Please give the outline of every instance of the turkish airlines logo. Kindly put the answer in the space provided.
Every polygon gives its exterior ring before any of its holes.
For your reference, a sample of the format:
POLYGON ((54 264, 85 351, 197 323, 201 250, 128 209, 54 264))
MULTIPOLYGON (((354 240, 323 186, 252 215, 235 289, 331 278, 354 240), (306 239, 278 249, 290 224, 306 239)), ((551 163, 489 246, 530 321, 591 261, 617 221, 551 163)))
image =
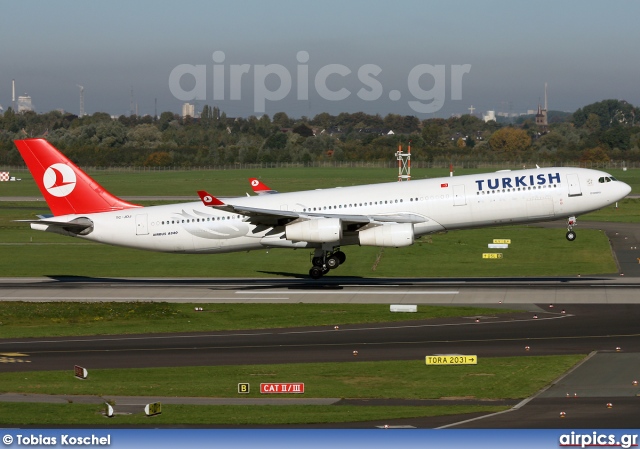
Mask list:
POLYGON ((213 200, 214 199, 210 196, 204 196, 203 199, 204 202, 207 203, 207 204, 212 202, 213 200))
POLYGON ((70 194, 74 189, 76 185, 76 175, 72 168, 62 163, 57 163, 48 167, 43 176, 43 183, 46 190, 52 195, 56 197, 64 197, 70 194))
POLYGON ((251 185, 254 187, 257 187, 259 185, 259 181, 256 179, 255 179, 251 181, 251 185))

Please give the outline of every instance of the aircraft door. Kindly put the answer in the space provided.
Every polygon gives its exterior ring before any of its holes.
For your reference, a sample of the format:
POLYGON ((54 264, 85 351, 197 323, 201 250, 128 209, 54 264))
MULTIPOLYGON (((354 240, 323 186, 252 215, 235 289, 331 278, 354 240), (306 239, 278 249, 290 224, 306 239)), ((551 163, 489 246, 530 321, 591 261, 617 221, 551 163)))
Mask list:
POLYGON ((567 174, 567 179, 569 187, 569 192, 568 197, 582 196, 581 187, 580 188, 579 178, 577 174, 567 174))
POLYGON ((136 235, 148 235, 148 225, 147 214, 140 214, 136 215, 136 235))
POLYGON ((454 185, 453 190, 454 202, 454 206, 462 206, 466 205, 465 185, 454 185))

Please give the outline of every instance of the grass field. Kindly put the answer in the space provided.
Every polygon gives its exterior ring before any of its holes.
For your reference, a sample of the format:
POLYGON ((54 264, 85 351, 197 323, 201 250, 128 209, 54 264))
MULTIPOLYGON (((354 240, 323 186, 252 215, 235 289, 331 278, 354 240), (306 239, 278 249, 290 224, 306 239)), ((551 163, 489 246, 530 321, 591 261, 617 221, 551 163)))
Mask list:
MULTIPOLYGON (((581 360, 583 355, 566 356, 486 358, 471 366, 426 367, 423 360, 412 361, 326 363, 200 367, 106 370, 91 370, 86 381, 80 382, 74 378, 71 371, 0 373, 0 392, 88 395, 117 395, 221 397, 237 397, 237 383, 248 382, 253 386, 248 397, 259 397, 256 386, 261 382, 276 382, 280 379, 305 382, 305 397, 323 398, 465 398, 474 399, 522 398, 530 396, 581 360)), ((495 411, 505 408, 492 406, 425 407, 261 406, 167 406, 161 418, 152 420, 154 424, 281 424, 360 421, 408 417, 495 411)), ((147 422, 142 415, 120 416, 112 421, 105 422, 98 407, 69 404, 64 406, 21 404, 0 403, 0 424, 64 424, 139 425, 147 422)))
MULTIPOLYGON (((68 302, 42 303, 0 302, 0 338, 43 337, 120 334, 164 333, 235 330, 251 328, 258 329, 315 326, 329 326, 362 323, 380 323, 408 320, 406 315, 390 312, 388 305, 368 304, 197 304, 205 310, 195 313, 193 304, 146 302, 68 302)), ((511 312, 505 309, 488 309, 475 307, 433 306, 420 306, 417 312, 411 314, 411 320, 425 320, 437 318, 499 314, 511 312)))
MULTIPOLYGON (((103 369, 90 370, 88 381, 80 382, 74 378, 72 367, 67 371, 42 371, 10 373, 0 373, 0 392, 87 395, 153 395, 199 397, 237 397, 237 384, 242 381, 251 383, 288 381, 305 383, 305 397, 322 398, 396 398, 417 399, 460 398, 485 399, 524 398, 534 393, 582 359, 580 355, 566 356, 536 356, 489 358, 481 358, 477 365, 455 366, 426 366, 424 359, 412 361, 391 361, 222 366, 203 366, 175 368, 103 369)), ((260 397, 259 389, 252 388, 251 393, 241 397, 260 397)), ((297 397, 285 394, 281 397, 297 397)))
MULTIPOLYGON (((404 248, 346 247, 347 262, 327 276, 380 277, 469 277, 546 276, 615 273, 617 269, 606 237, 602 231, 581 229, 577 241, 566 242, 563 229, 546 229, 523 226, 459 231, 423 237, 410 247, 404 248), (487 244, 496 238, 509 238, 512 242, 509 248, 501 251, 504 257, 499 260, 482 259, 482 254, 487 251, 487 244), (554 264, 539 263, 550 259, 554 258, 554 264)), ((12 222, 0 230, 1 247, 0 274, 7 276, 162 277, 306 277, 310 266, 310 251, 276 249, 249 252, 211 255, 189 255, 156 253, 97 244, 71 238, 25 229, 12 222)))
POLYGON ((309 424, 325 424, 372 421, 478 413, 495 413, 506 409, 508 407, 485 405, 443 406, 337 406, 299 405, 277 406, 233 405, 219 406, 162 405, 162 414, 150 417, 141 412, 129 415, 117 415, 108 421, 104 416, 104 405, 60 404, 0 403, 0 424, 5 427, 22 425, 39 427, 56 426, 72 427, 79 426, 127 426, 140 427, 209 426, 213 425, 228 426, 263 426, 309 424))

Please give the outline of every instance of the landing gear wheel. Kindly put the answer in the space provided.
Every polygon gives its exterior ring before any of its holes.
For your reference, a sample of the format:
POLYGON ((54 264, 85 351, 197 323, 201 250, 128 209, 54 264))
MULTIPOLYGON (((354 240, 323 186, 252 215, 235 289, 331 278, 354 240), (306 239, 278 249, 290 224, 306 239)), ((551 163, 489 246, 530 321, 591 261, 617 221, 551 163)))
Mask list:
POLYGON ((337 268, 340 264, 340 262, 339 258, 335 255, 334 255, 326 259, 326 266, 327 264, 328 268, 333 269, 337 268))
POLYGON ((315 267, 322 267, 324 263, 323 258, 321 257, 313 257, 312 261, 312 265, 315 267))
POLYGON ((330 270, 330 268, 326 265, 324 265, 321 270, 323 275, 327 274, 330 270))
POLYGON ((322 277, 324 273, 323 274, 323 269, 320 267, 314 266, 309 270, 309 274, 312 279, 318 279, 322 277))
POLYGON ((345 253, 341 251, 338 251, 333 254, 334 257, 338 258, 340 265, 343 264, 346 260, 346 255, 345 253))
POLYGON ((576 233, 573 231, 568 231, 566 234, 566 239, 569 241, 574 241, 576 238, 576 233))

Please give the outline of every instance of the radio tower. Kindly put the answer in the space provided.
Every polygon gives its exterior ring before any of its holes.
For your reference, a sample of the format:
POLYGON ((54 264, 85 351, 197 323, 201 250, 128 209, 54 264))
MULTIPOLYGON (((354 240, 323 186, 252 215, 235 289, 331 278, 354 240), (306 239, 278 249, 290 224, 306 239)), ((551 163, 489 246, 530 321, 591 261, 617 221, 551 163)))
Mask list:
POLYGON ((130 116, 134 116, 135 115, 134 102, 134 95, 133 88, 131 85, 131 90, 130 109, 130 116))
POLYGON ((85 115, 84 106, 84 87, 80 85, 77 85, 78 88, 79 86, 80 92, 80 113, 79 117, 83 117, 85 115))

